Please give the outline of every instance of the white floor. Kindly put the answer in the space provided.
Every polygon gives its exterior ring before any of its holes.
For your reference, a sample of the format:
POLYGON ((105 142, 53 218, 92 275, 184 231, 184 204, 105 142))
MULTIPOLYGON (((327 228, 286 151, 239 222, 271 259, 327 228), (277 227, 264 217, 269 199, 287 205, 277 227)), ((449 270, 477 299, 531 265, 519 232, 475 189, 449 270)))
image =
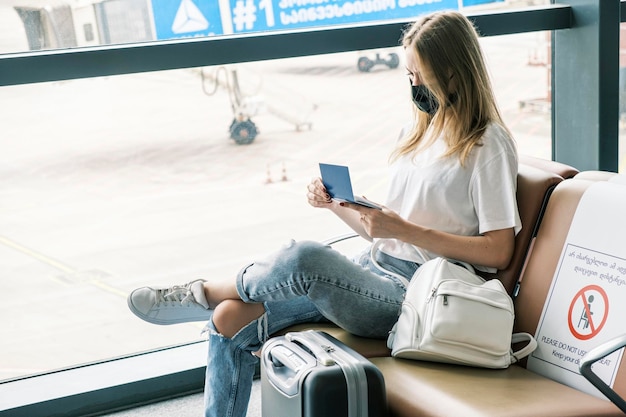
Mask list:
MULTIPOLYGON (((199 393, 193 395, 135 408, 128 410, 104 415, 106 417, 199 417, 203 415, 203 394, 199 393)), ((260 380, 255 380, 253 384, 249 408, 246 417, 261 417, 261 401, 260 380)))

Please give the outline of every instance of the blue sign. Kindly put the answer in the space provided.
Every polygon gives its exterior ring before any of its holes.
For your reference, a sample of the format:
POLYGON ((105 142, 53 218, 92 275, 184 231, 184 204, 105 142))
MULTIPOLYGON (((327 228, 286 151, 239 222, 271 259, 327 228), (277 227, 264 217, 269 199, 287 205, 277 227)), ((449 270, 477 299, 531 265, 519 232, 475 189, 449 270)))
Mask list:
POLYGON ((505 0, 463 0, 463 6, 471 6, 480 5, 484 4, 489 3, 503 2, 505 0))
MULTIPOLYGON (((394 19, 412 19, 421 14, 448 9, 458 9, 460 0, 151 0, 155 28, 157 39, 166 39, 264 31, 271 31, 319 26, 324 26, 394 19)), ((463 0, 464 6, 503 1, 504 0, 463 0)))
POLYGON ((267 31, 362 22, 415 17, 423 13, 446 9, 458 9, 458 0, 230 0, 230 22, 224 22, 224 26, 232 27, 232 33, 259 31, 267 31))
POLYGON ((153 16, 157 39, 166 39, 190 37, 220 35, 224 33, 220 13, 219 5, 217 0, 151 0, 152 6, 153 16))

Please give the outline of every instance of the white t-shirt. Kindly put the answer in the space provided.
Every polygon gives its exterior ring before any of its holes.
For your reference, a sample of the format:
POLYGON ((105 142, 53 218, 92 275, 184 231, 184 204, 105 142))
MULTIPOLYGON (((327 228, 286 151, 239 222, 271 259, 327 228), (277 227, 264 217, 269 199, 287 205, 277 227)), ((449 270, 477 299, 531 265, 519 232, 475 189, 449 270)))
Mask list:
MULTIPOLYGON (((391 167, 392 176, 386 205, 406 219, 422 226, 458 235, 476 236, 494 230, 514 228, 516 235, 521 228, 516 198, 518 162, 516 146, 506 130, 493 122, 487 128, 482 139, 482 146, 475 146, 462 167, 457 155, 441 157, 447 147, 442 137, 415 156, 409 155, 398 159, 391 167)), ((421 248, 395 239, 385 239, 378 248, 388 255, 422 264, 438 255, 421 248)), ((494 268, 474 265, 478 270, 496 272, 494 268)))

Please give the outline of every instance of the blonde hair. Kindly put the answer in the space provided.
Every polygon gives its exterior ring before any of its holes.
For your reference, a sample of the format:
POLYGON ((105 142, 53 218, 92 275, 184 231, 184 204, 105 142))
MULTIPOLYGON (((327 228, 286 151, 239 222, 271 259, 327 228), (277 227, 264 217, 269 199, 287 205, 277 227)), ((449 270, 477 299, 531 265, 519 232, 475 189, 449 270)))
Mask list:
POLYGON ((416 152, 428 146, 443 133, 448 149, 444 156, 458 155, 462 165, 473 148, 481 145, 481 139, 489 122, 497 122, 506 129, 497 106, 476 31, 472 23, 461 13, 454 11, 443 11, 424 16, 409 27, 403 34, 402 44, 405 48, 413 48, 420 62, 422 83, 431 90, 440 105, 433 116, 415 109, 415 121, 412 128, 400 142, 390 157, 392 161, 402 156, 416 152), (428 128, 432 128, 429 141, 423 142, 428 128))

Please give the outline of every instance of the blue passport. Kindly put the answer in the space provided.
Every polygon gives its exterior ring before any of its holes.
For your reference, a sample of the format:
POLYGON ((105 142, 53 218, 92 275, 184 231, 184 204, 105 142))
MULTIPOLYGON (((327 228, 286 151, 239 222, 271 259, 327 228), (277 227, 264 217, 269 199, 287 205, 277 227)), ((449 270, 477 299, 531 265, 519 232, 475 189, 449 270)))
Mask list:
POLYGON ((364 198, 354 195, 353 191, 348 166, 319 163, 323 183, 332 199, 339 201, 343 201, 358 204, 367 207, 377 209, 382 209, 382 207, 364 198))

